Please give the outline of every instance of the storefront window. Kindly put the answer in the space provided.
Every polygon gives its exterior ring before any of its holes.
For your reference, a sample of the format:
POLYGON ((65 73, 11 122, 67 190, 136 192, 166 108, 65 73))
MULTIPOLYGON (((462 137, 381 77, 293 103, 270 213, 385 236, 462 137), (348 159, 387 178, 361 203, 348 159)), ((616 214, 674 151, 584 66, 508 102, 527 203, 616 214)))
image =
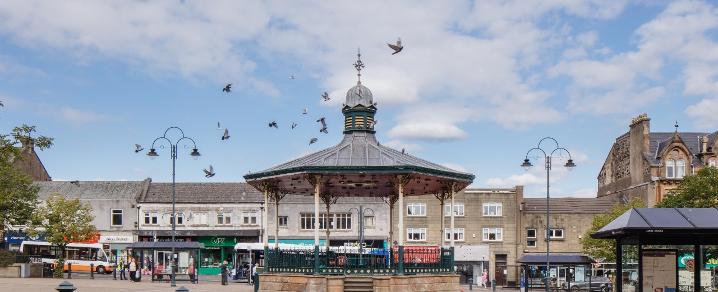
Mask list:
POLYGON ((215 249, 206 249, 202 250, 201 255, 202 256, 201 267, 219 267, 221 264, 221 249, 217 248, 215 249))
POLYGON ((638 290, 638 245, 622 245, 622 260, 621 264, 622 270, 622 275, 616 275, 622 277, 622 291, 627 292, 634 292, 638 290))
POLYGON ((718 245, 708 245, 706 246, 702 246, 703 250, 703 265, 701 269, 701 292, 711 292, 718 291, 718 245))

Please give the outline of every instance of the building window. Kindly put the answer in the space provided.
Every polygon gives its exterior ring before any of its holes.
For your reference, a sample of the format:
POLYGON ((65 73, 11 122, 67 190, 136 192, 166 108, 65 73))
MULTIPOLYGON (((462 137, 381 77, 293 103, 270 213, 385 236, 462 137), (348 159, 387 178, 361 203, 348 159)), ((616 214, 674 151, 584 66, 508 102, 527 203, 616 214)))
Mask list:
POLYGON ((288 225, 288 216, 279 216, 278 219, 278 223, 279 227, 287 227, 288 225))
POLYGON ((527 247, 533 248, 537 246, 536 240, 528 240, 527 243, 527 247))
POLYGON ((666 161, 666 177, 669 178, 674 178, 675 176, 675 160, 670 159, 666 161))
POLYGON ((410 216, 426 216, 426 204, 424 203, 408 203, 407 206, 407 215, 410 216))
POLYGON ((157 213, 153 213, 145 212, 144 219, 144 224, 151 225, 157 225, 158 223, 158 217, 159 217, 157 213))
POLYGON ((217 216, 217 224, 220 225, 230 225, 231 223, 231 213, 218 213, 217 216))
POLYGON ((502 241, 503 239, 503 228, 483 228, 483 241, 502 241))
POLYGON ((527 229, 527 236, 525 237, 530 238, 536 238, 536 229, 527 229))
MULTIPOLYGON (((457 241, 464 241, 464 228, 453 228, 455 229, 454 236, 454 240, 457 241)), ((444 232, 445 236, 445 241, 451 241, 450 228, 445 228, 444 232)))
POLYGON ((676 163, 676 178, 683 178, 685 175, 685 171, 686 165, 684 160, 683 159, 679 159, 676 163))
POLYGON ((114 226, 122 226, 123 224, 123 210, 121 209, 112 209, 111 212, 111 225, 114 226))
POLYGON ((371 215, 372 216, 364 216, 364 228, 374 228, 375 226, 375 216, 371 215))
POLYGON ((562 229, 551 229, 550 232, 550 238, 553 239, 563 239, 564 237, 564 230, 562 229))
MULTIPOLYGON (((325 212, 324 214, 320 214, 319 223, 319 229, 324 231, 327 225, 328 225, 334 230, 351 230, 352 226, 351 217, 351 213, 334 213, 330 214, 328 224, 327 223, 327 217, 325 212)), ((300 228, 304 230, 310 230, 314 229, 314 213, 302 213, 300 216, 300 228)))
MULTIPOLYGON (((177 221, 176 225, 184 225, 184 214, 182 213, 178 213, 177 216, 177 221)), ((168 224, 171 225, 174 219, 172 215, 170 213, 169 220, 168 224)))
MULTIPOLYGON (((464 204, 462 203, 455 203, 454 206, 454 216, 464 216, 464 204)), ((451 206, 450 204, 446 204, 444 207, 444 215, 446 216, 450 216, 449 209, 450 211, 451 206)))
POLYGON ((708 166, 713 167, 718 167, 718 163, 716 159, 714 158, 712 158, 708 160, 708 166))
POLYGON ((407 241, 426 241, 427 228, 407 228, 407 241))
POLYGON ((502 216, 502 203, 499 203, 493 202, 491 203, 484 203, 483 206, 483 216, 502 216))
POLYGON ((192 220, 194 225, 207 225, 208 219, 207 221, 208 216, 207 213, 195 213, 193 214, 192 215, 192 220))
POLYGON ((245 225, 257 225, 258 223, 258 217, 256 212, 246 212, 242 214, 242 224, 245 225))

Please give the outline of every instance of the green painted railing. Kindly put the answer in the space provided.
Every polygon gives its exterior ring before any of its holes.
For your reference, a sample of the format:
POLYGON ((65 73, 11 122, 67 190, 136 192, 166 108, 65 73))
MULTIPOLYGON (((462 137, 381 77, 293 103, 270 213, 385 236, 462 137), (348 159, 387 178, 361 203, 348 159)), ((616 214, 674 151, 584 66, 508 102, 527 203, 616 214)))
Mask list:
POLYGON ((265 255, 265 271, 272 273, 322 274, 348 275, 353 274, 437 274, 453 272, 453 249, 428 246, 412 246, 403 248, 403 261, 399 261, 400 257, 398 248, 391 249, 367 249, 360 255, 356 249, 333 248, 329 251, 322 249, 319 253, 319 262, 318 267, 315 271, 315 249, 268 249, 265 255))

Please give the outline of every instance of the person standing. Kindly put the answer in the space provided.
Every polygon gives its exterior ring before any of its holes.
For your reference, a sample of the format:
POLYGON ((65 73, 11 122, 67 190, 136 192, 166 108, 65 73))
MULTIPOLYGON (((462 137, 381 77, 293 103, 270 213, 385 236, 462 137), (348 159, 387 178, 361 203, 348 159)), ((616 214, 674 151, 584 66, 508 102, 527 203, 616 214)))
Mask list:
POLYGON ((484 270, 481 277, 481 284, 482 288, 487 288, 488 278, 488 271, 489 270, 485 269, 484 270))
POLYGON ((253 280, 253 283, 255 286, 258 280, 258 276, 257 271, 258 264, 256 263, 252 266, 251 271, 251 276, 253 280))
POLYGON ((187 272, 189 275, 191 284, 192 283, 196 283, 195 276, 195 270, 194 263, 192 259, 190 259, 190 263, 188 267, 187 272))
POLYGON ((126 265, 125 264, 124 259, 120 259, 120 260, 117 267, 119 269, 120 275, 120 280, 127 280, 127 278, 125 272, 126 265))
POLYGON ((227 264, 229 263, 225 260, 220 267, 221 271, 221 285, 227 285, 227 264))
POLYGON ((137 265, 134 258, 133 259, 131 256, 129 266, 128 264, 129 277, 131 281, 136 282, 136 277, 137 265))

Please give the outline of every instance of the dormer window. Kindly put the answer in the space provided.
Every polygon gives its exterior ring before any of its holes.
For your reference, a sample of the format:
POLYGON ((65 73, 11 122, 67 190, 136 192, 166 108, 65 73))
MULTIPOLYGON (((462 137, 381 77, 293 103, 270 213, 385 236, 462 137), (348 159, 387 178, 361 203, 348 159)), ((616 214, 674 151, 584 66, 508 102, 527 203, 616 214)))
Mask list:
POLYGON ((675 160, 670 159, 666 161, 666 178, 675 178, 675 170, 676 164, 675 160))
POLYGON ((676 163, 676 178, 683 178, 685 175, 685 169, 686 165, 684 160, 683 159, 679 159, 676 163))

